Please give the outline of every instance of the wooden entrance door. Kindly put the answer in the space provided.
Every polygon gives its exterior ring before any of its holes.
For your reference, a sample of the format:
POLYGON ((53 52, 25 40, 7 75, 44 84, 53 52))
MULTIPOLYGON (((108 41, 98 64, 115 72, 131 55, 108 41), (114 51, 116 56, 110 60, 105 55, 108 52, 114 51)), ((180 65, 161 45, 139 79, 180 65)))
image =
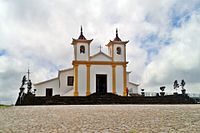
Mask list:
POLYGON ((51 88, 46 88, 46 97, 51 97, 53 93, 53 89, 51 88))
POLYGON ((107 75, 99 74, 97 74, 96 77, 96 93, 99 94, 106 94, 107 92, 107 75))

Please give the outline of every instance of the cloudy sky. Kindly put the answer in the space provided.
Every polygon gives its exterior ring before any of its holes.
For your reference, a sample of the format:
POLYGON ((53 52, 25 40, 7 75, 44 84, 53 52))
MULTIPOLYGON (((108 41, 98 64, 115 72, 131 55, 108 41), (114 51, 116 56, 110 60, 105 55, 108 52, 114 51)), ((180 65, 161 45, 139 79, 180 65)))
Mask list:
POLYGON ((130 79, 135 82, 141 84, 140 88, 144 88, 148 91, 158 91, 161 85, 167 85, 167 91, 171 91, 173 82, 176 78, 180 82, 183 78, 186 82, 186 88, 189 93, 200 93, 200 4, 199 0, 115 0, 59 0, 55 1, 43 0, 0 0, 0 103, 14 103, 18 94, 22 76, 27 73, 26 72, 29 65, 31 72, 31 78, 33 82, 49 79, 57 76, 57 70, 60 69, 72 67, 71 61, 73 58, 73 48, 71 44, 72 38, 77 38, 80 33, 80 25, 83 25, 84 34, 87 39, 94 39, 91 50, 92 54, 98 52, 99 45, 103 46, 103 52, 107 53, 106 43, 115 37, 115 29, 118 28, 120 37, 123 41, 127 40, 131 41, 127 45, 127 50, 128 70, 132 71, 130 79))

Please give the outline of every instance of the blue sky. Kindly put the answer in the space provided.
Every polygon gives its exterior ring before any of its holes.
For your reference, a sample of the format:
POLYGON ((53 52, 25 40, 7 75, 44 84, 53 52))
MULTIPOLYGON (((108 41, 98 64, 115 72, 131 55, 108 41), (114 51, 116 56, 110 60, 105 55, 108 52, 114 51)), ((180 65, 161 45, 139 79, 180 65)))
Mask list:
POLYGON ((0 56, 5 56, 6 54, 6 50, 0 50, 0 56))
POLYGON ((144 88, 148 91, 159 91, 160 85, 166 85, 168 91, 172 91, 172 84, 175 79, 180 80, 185 79, 188 92, 195 93, 200 93, 200 82, 199 78, 200 72, 199 68, 200 64, 200 37, 199 39, 200 32, 199 28, 200 24, 200 0, 161 0, 163 1, 145 0, 109 0, 105 1, 97 0, 77 1, 67 0, 53 1, 21 0, 17 1, 3 0, 0 3, 0 95, 0 101, 15 101, 18 94, 21 78, 26 72, 28 65, 30 68, 32 81, 36 82, 52 78, 57 76, 57 70, 72 67, 71 62, 73 58, 73 48, 71 45, 72 38, 78 38, 81 24, 83 27, 85 37, 89 39, 93 38, 91 49, 92 54, 98 53, 98 45, 103 46, 103 52, 107 53, 106 44, 115 37, 115 29, 118 28, 120 39, 130 41, 127 45, 128 70, 133 72, 130 76, 131 81, 141 84, 140 88, 144 88))

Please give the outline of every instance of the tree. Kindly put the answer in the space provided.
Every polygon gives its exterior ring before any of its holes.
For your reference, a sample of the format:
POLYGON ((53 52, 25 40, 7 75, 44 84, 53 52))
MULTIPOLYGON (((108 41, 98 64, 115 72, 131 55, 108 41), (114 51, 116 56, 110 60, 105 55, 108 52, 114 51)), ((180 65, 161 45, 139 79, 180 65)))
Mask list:
POLYGON ((184 80, 182 80, 181 83, 182 90, 184 90, 184 88, 185 84, 186 84, 184 80))
POLYGON ((175 80, 173 86, 176 91, 177 94, 177 90, 179 87, 179 85, 177 80, 175 80))
POLYGON ((141 92, 142 96, 145 96, 144 89, 142 87, 141 92))
POLYGON ((183 95, 184 94, 186 93, 186 89, 184 88, 185 84, 186 84, 184 80, 182 80, 181 83, 182 90, 181 90, 183 95))
POLYGON ((162 92, 165 90, 165 86, 161 86, 160 89, 162 92))
POLYGON ((165 86, 161 86, 160 88, 161 92, 160 91, 161 96, 164 96, 165 94, 164 89, 165 91, 165 86))

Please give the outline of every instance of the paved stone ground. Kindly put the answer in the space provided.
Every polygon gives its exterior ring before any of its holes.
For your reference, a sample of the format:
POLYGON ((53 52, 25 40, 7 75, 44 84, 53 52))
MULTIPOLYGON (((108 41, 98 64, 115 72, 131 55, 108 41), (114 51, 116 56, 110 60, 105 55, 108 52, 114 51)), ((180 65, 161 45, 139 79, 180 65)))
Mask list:
POLYGON ((32 106, 12 107, 4 108, 0 109, 0 133, 9 133, 14 132, 21 133, 25 132, 36 133, 43 132, 47 133, 51 132, 72 133, 95 133, 99 132, 106 133, 121 133, 125 132, 132 133, 136 133, 140 132, 149 133, 159 132, 164 133, 175 133, 179 132, 188 133, 200 133, 200 105, 80 105, 72 105, 68 106, 32 106))

